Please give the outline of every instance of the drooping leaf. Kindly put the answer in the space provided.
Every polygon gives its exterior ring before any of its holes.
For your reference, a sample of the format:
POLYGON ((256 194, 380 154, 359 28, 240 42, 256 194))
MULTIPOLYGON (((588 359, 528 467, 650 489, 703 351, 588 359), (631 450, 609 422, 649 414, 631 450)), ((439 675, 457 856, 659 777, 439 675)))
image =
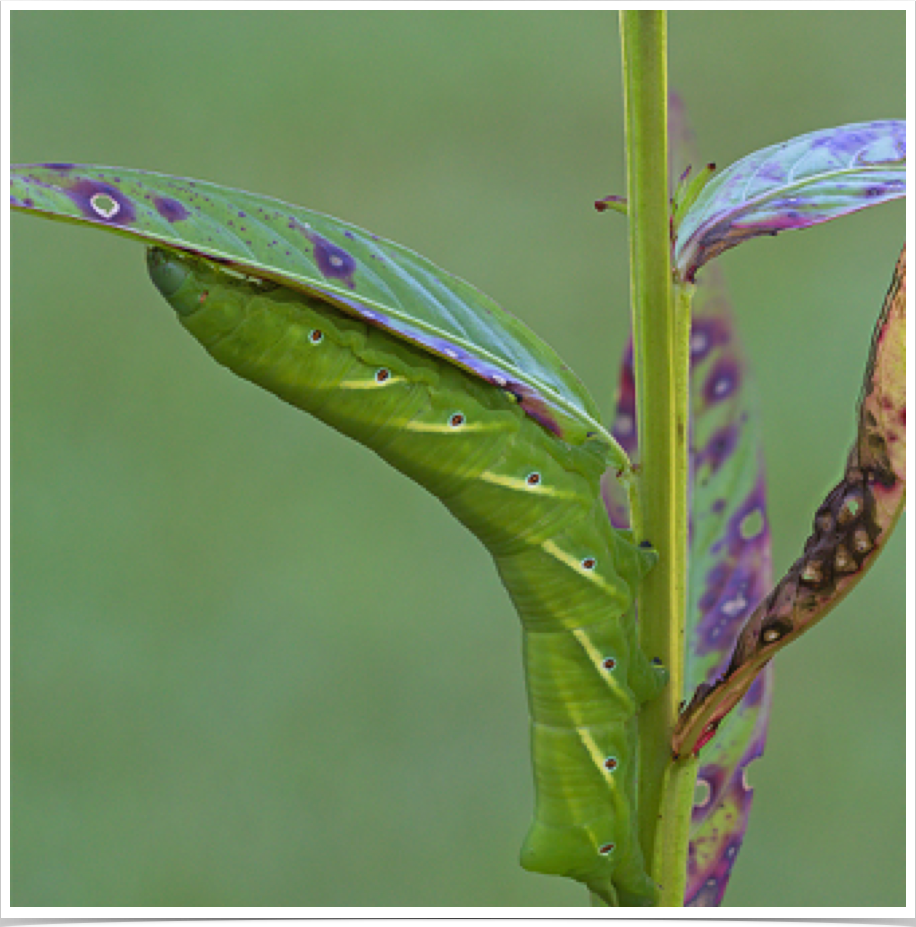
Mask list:
MULTIPOLYGON (((63 164, 13 166, 11 174, 11 206, 15 209, 58 220, 89 225, 138 240, 205 257, 238 272, 270 280, 329 301, 342 310, 385 329, 514 394, 525 411, 540 424, 571 443, 580 443, 590 434, 611 442, 598 420, 597 408, 581 383, 554 352, 517 319, 502 310, 492 299, 410 250, 334 218, 271 198, 204 182, 129 169, 63 164)), ((627 462, 618 454, 620 467, 627 462)))
POLYGON ((743 627, 726 671, 715 683, 700 685, 678 724, 672 743, 677 756, 699 751, 715 733, 724 718, 752 687, 774 654, 818 622, 856 586, 882 550, 905 506, 906 404, 905 318, 906 314, 906 254, 903 248, 874 333, 859 404, 857 437, 848 457, 845 474, 815 513, 813 531, 802 554, 768 596, 761 601, 743 627))
POLYGON ((904 121, 884 120, 815 131, 753 153, 714 176, 680 220, 673 245, 674 266, 682 280, 693 281, 698 269, 726 250, 752 237, 808 227, 905 195, 906 127, 904 121))

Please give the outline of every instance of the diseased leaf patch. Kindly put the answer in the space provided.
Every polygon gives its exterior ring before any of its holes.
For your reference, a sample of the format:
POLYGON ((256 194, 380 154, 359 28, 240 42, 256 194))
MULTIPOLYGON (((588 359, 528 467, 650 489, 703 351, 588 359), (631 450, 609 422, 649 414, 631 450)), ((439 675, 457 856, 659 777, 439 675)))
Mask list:
MULTIPOLYGON (((698 683, 724 666, 739 627, 771 582, 770 532, 767 520, 761 434, 756 399, 749 369, 742 355, 721 272, 710 267, 696 291, 691 342, 692 472, 685 697, 698 683)), ((707 752, 698 773, 698 801, 692 813, 685 906, 719 906, 748 824, 753 796, 744 772, 749 764, 763 754, 769 716, 771 678, 760 679, 754 695, 731 720, 720 741, 707 752)))
POLYGON ((889 537, 905 505, 905 442, 906 394, 905 360, 906 254, 903 248, 875 330, 858 407, 858 432, 842 478, 818 508, 803 552, 772 591, 759 603, 741 631, 726 670, 714 683, 701 683, 679 721, 672 744, 676 756, 699 752, 711 739, 726 716, 752 686, 757 675, 781 649, 822 619, 854 588, 874 562, 889 537))

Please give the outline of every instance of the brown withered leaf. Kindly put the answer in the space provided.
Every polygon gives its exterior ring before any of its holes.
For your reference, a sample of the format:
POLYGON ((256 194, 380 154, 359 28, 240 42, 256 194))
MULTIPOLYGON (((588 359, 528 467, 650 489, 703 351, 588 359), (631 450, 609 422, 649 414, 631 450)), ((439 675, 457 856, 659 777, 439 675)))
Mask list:
POLYGON ((853 589, 874 562, 889 537, 905 505, 906 411, 906 249, 904 245, 876 326, 858 406, 857 438, 848 456, 845 473, 815 513, 812 532, 801 555, 767 597, 755 609, 741 631, 725 674, 712 684, 701 684, 680 718, 671 743, 676 757, 699 752, 775 653, 817 623, 853 589))

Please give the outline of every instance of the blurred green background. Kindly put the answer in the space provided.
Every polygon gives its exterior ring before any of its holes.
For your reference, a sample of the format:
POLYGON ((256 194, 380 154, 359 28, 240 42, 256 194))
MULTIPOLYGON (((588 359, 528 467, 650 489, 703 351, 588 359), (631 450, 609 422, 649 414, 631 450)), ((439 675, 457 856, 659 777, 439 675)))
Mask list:
MULTIPOLYGON (((532 802, 518 624, 485 553, 436 502, 357 445, 216 367, 181 330, 148 281, 138 244, 18 215, 12 217, 13 508, 12 905, 30 906, 585 906, 586 893, 573 883, 523 873, 516 861, 532 802)), ((625 221, 593 211, 594 198, 625 189, 617 21, 615 12, 15 12, 11 28, 13 161, 68 160, 154 169, 263 192, 336 215, 410 246, 479 286, 529 323, 575 367, 608 413, 628 324, 625 221)), ((892 906, 905 904, 905 538, 900 530, 868 580, 824 625, 778 658, 775 708, 766 758, 754 767, 755 814, 725 902, 731 906, 892 906)), ((722 258, 763 396, 776 570, 798 555, 816 505, 842 472, 869 336, 905 232, 901 202, 810 231, 750 243, 722 258)), ((691 110, 702 159, 725 165, 750 151, 818 127, 905 114, 904 12, 673 12, 670 14, 670 76, 691 110)))

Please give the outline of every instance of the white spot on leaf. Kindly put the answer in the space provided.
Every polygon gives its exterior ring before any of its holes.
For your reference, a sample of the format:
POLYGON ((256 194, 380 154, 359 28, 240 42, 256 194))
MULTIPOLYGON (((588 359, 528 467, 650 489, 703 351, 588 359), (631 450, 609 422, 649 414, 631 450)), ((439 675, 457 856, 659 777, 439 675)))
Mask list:
POLYGON ((90 199, 90 204, 94 211, 103 218, 108 219, 112 218, 117 215, 121 208, 120 204, 112 197, 108 194, 104 193, 96 193, 90 199))

